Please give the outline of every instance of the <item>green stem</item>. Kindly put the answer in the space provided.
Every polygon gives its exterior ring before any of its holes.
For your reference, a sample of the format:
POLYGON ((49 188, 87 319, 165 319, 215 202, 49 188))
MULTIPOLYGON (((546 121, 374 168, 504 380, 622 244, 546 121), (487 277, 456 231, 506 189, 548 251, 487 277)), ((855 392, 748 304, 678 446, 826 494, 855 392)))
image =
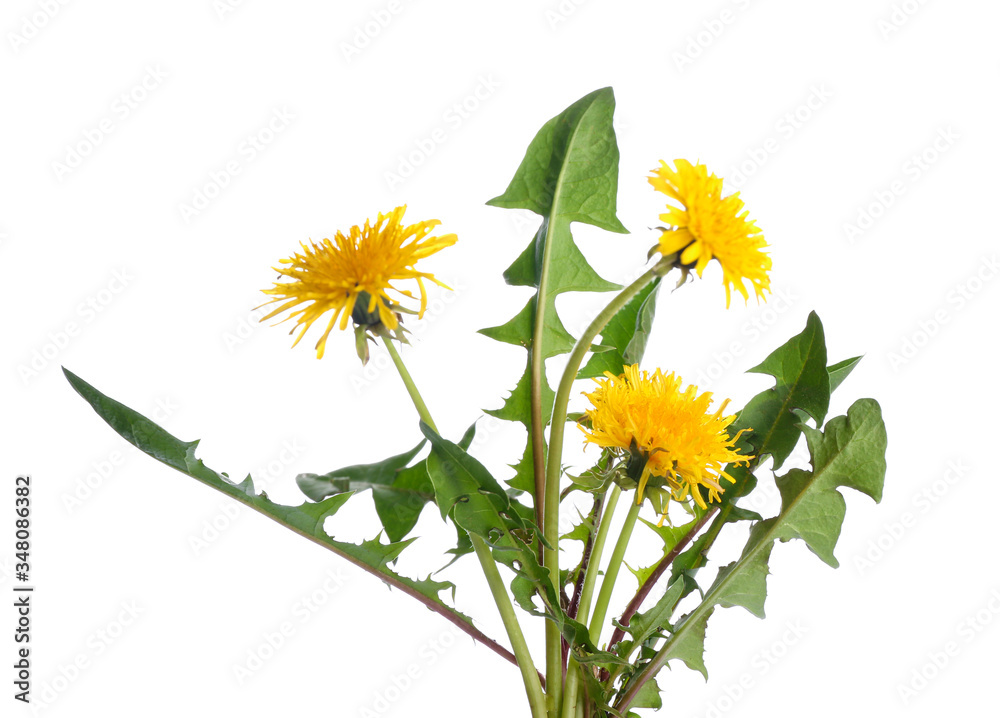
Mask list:
MULTIPOLYGON (((546 698, 542 688, 540 678, 533 661, 510 599, 496 564, 484 540, 470 531, 469 535, 506 630, 524 682, 533 718, 546 718, 546 698)), ((435 423, 412 378, 395 348, 387 331, 383 329, 380 334, 393 362, 397 369, 422 421, 436 432, 438 431, 435 423)))
MULTIPOLYGON (((615 314, 643 288, 657 276, 662 276, 672 265, 674 257, 662 259, 652 268, 619 293, 591 323, 578 341, 569 358, 558 388, 553 409, 544 484, 544 509, 542 526, 544 535, 551 548, 544 551, 544 566, 554 578, 559 576, 558 524, 563 442, 570 391, 584 358, 591 349, 592 343, 615 314)), ((561 652, 561 635, 552 621, 546 624, 547 678, 550 718, 556 718, 561 704, 562 665, 561 652)), ((531 351, 539 352, 537 361, 533 358, 533 370, 542 363, 540 345, 534 344, 531 351)), ((541 336, 539 317, 539 304, 536 298, 536 335, 541 336)), ((544 428, 533 421, 533 442, 544 428)), ((535 452, 536 486, 539 456, 535 452)), ((533 405, 537 403, 533 384, 533 405)), ((541 380, 541 367, 537 372, 541 380)), ((543 280, 545 268, 543 261, 543 280)), ((539 292, 538 297, 545 296, 539 292)))
POLYGON ((578 610, 576 616, 578 621, 586 623, 588 619, 593 592, 596 586, 602 555, 611 527, 613 514, 622 491, 616 483, 612 488, 607 498, 606 507, 600 521, 598 533, 592 551, 591 558, 582 591, 578 610))
POLYGON ((570 392, 584 358, 591 348, 594 341, 614 315, 620 310, 642 289, 656 277, 665 273, 671 265, 672 260, 664 259, 619 293, 591 323, 578 341, 570 355, 559 385, 553 407, 545 485, 545 497, 544 534, 552 549, 546 552, 547 568, 558 570, 558 564, 548 565, 549 558, 558 557, 559 480, 561 472, 562 450, 570 392))
MULTIPOLYGON (((599 572, 602 554, 609 533, 614 511, 621 493, 620 487, 615 484, 608 495, 605 508, 600 520, 598 533, 593 546, 580 599, 576 617, 579 621, 585 623, 589 614, 591 601, 599 572)), ((575 718, 580 684, 579 668, 571 658, 567 674, 563 703, 562 718, 575 718)))
POLYGON ((404 363, 392 343, 392 338, 384 328, 379 332, 395 366, 422 421, 436 432, 438 431, 429 411, 404 363))
MULTIPOLYGON (((549 517, 547 511, 545 424, 541 399, 545 359, 543 347, 551 249, 557 220, 553 217, 544 224, 545 234, 537 290, 535 297, 533 336, 530 350, 531 366, 531 443, 535 484, 534 503, 536 523, 545 537, 551 540, 552 532, 558 537, 558 514, 550 529, 547 523, 549 517)), ((546 658, 546 675, 548 691, 548 709, 550 718, 556 718, 562 701, 563 673, 562 650, 562 636, 554 621, 545 621, 546 658)), ((558 550, 548 551, 542 548, 542 560, 557 586, 559 581, 558 550)), ((561 183, 556 188, 552 206, 557 206, 561 183)))
POLYGON ((482 566, 490 589, 498 608, 514 652, 518 659, 518 663, 527 692, 533 718, 546 718, 546 696, 542 689, 539 676, 531 659, 529 650, 505 586, 496 565, 484 540, 478 535, 470 533, 470 539, 482 566))
POLYGON ((558 552, 559 481, 561 469, 563 443, 570 392, 584 358, 591 348, 594 341, 614 315, 620 310, 643 288, 656 277, 661 275, 671 266, 665 259, 660 262, 619 293, 591 323, 576 344, 569 358, 560 382, 553 407, 545 487, 545 504, 544 531, 546 539, 553 549, 546 553, 546 566, 558 572, 558 563, 548 566, 548 560, 554 556, 557 562, 558 552))
POLYGON ((599 645, 600 636, 607 613, 613 591, 626 549, 632 534, 641 505, 639 502, 631 502, 629 511, 608 565, 595 606, 594 613, 589 624, 591 639, 594 643, 599 645))

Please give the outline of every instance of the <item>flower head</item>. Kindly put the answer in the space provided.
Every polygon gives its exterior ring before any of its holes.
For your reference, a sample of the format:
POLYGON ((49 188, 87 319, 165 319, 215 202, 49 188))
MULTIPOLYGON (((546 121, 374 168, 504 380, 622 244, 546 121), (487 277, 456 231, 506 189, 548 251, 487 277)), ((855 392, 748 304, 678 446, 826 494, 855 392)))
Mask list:
POLYGON ((735 287, 748 302, 749 296, 744 280, 750 282, 759 301, 770 288, 769 274, 772 259, 762 250, 767 246, 759 228, 750 220, 738 192, 723 198, 723 180, 707 172, 704 164, 693 165, 684 159, 677 159, 674 170, 663 161, 648 179, 653 187, 681 205, 677 207, 668 204, 666 212, 659 217, 670 227, 664 229, 655 250, 667 257, 679 253, 678 262, 685 269, 693 267, 700 278, 710 260, 717 259, 722 268, 728 308, 731 300, 731 288, 735 287))
POLYGON ((339 319, 339 329, 345 330, 351 317, 357 326, 364 328, 382 325, 390 331, 399 328, 398 311, 407 311, 388 294, 389 289, 402 297, 416 299, 410 291, 398 288, 392 283, 405 280, 415 280, 420 293, 419 316, 423 316, 427 303, 424 279, 448 288, 431 274, 415 269, 417 261, 455 243, 456 234, 428 237, 433 228, 441 223, 437 220, 430 220, 403 227, 402 220, 406 207, 401 205, 387 215, 379 214, 374 225, 366 220, 364 227, 352 226, 347 236, 338 231, 333 241, 324 238, 321 242, 300 243, 303 251, 281 261, 282 266, 274 269, 291 282, 276 281, 273 287, 262 291, 274 297, 264 304, 280 302, 279 306, 264 317, 262 321, 295 308, 283 321, 295 318, 295 327, 300 329, 293 346, 298 343, 312 324, 327 312, 333 312, 325 330, 316 345, 317 357, 322 359, 327 338, 339 319))
POLYGON ((697 387, 692 385, 681 391, 681 378, 672 373, 665 375, 658 369, 651 375, 634 365, 626 368, 621 377, 605 372, 605 378, 595 379, 599 386, 595 391, 585 394, 593 406, 584 414, 591 427, 581 426, 589 442, 629 457, 630 476, 637 477, 637 503, 641 503, 646 488, 667 487, 675 500, 682 501, 691 495, 700 507, 707 508, 698 487, 705 487, 711 501, 718 501, 723 490, 719 480, 735 481, 724 470, 724 465, 731 462, 744 463, 753 457, 739 454, 733 448, 739 436, 730 437, 726 430, 736 416, 722 416, 728 400, 714 413, 708 413, 712 395, 709 391, 699 395, 697 387))

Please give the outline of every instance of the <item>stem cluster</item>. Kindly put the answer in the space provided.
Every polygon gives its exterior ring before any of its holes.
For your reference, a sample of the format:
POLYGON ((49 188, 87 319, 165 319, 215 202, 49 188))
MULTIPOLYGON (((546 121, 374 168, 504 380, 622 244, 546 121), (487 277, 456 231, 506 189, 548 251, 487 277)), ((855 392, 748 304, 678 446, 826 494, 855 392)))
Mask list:
MULTIPOLYGON (((545 442, 541 384, 544 379, 543 308, 537 306, 531 356, 532 419, 531 438, 534 462, 536 521, 543 534, 542 562, 557 584, 559 580, 559 518, 563 444, 571 391, 585 356, 610 319, 651 281, 669 270, 672 258, 665 258, 619 293, 589 325, 570 355, 555 396, 548 446, 545 442)), ((469 534, 497 606, 522 675, 533 718, 577 718, 581 709, 590 714, 590 701, 585 697, 586 687, 581 666, 568 654, 570 647, 554 621, 546 621, 546 676, 543 680, 536 669, 508 593, 487 543, 480 536, 469 534)), ((611 531, 613 515, 622 490, 615 483, 604 496, 598 494, 590 518, 591 529, 576 576, 572 598, 563 594, 563 608, 568 616, 588 626, 591 642, 599 646, 615 585, 641 504, 631 501, 594 602, 604 549, 611 531)), ((625 609, 608 645, 610 649, 624 637, 624 628, 676 556, 703 527, 713 512, 706 513, 683 539, 658 564, 625 609)), ((387 333, 381 335, 422 421, 436 430, 432 417, 387 333)), ((633 695, 641 686, 631 685, 629 693, 633 695)), ((616 707, 623 712, 629 707, 627 702, 616 707)))

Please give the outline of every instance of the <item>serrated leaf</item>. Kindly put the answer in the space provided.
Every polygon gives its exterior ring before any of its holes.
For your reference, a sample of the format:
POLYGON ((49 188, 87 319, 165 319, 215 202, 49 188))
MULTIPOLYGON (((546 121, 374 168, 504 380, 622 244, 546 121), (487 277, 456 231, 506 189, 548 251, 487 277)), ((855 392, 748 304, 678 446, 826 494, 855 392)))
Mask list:
MULTIPOLYGON (((529 581, 541 595, 546 605, 558 607, 558 595, 547 570, 537 560, 539 533, 527 517, 532 515, 531 510, 512 501, 500 485, 483 465, 459 446, 441 437, 426 424, 420 423, 421 432, 431 441, 432 449, 426 461, 428 471, 435 488, 435 497, 442 515, 451 517, 454 522, 466 531, 480 536, 487 541, 496 559, 529 581)), ((535 610, 529 600, 522 605, 527 610, 535 610)))
MULTIPOLYGON (((522 423, 526 430, 526 447, 520 460, 511 466, 515 471, 515 476, 506 482, 511 488, 533 495, 535 488, 533 452, 531 437, 531 360, 529 354, 524 372, 516 385, 499 409, 485 409, 485 413, 500 419, 522 423)), ((551 417, 555 394, 546 379, 543 364, 542 371, 541 396, 542 414, 544 424, 548 424, 551 417)))
POLYGON ((590 93, 547 122, 532 141, 506 192, 488 202, 492 206, 530 210, 544 217, 560 215, 570 221, 584 222, 614 232, 627 232, 616 216, 619 153, 612 122, 615 106, 613 90, 609 87, 590 93))
POLYGON ((660 280, 656 279, 645 287, 620 310, 611 319, 601 333, 601 351, 595 351, 588 362, 578 373, 577 378, 583 379, 603 376, 605 371, 617 376, 623 373, 624 367, 641 362, 655 314, 655 306, 660 280))
POLYGON ((574 524, 573 528, 568 532, 560 536, 560 541, 573 540, 579 541, 585 544, 589 540, 593 530, 593 524, 589 517, 580 515, 581 520, 580 523, 574 524))
POLYGON ((509 465, 514 469, 515 473, 514 477, 505 481, 509 487, 516 491, 525 493, 532 495, 535 489, 534 477, 533 449, 529 434, 525 449, 520 460, 515 464, 509 465))
POLYGON ((840 565, 832 552, 840 534, 846 510, 846 502, 836 487, 847 486, 867 495, 877 502, 881 500, 885 467, 886 436, 878 405, 872 400, 862 400, 853 405, 846 418, 842 416, 829 421, 823 433, 805 426, 813 470, 809 472, 795 469, 776 479, 783 506, 781 526, 774 528, 779 539, 801 538, 817 556, 833 567, 840 565), (868 462, 860 460, 860 456, 868 456, 868 462))
MULTIPOLYGON (((530 454, 532 431, 530 415, 532 389, 530 368, 533 354, 537 362, 558 354, 570 351, 575 343, 559 319, 555 307, 555 296, 568 291, 609 291, 620 287, 601 278, 575 245, 570 232, 571 222, 584 222, 615 232, 626 232, 617 217, 618 149, 613 127, 614 95, 610 87, 591 93, 546 123, 533 139, 506 192, 487 203, 499 207, 528 209, 543 217, 532 242, 503 274, 509 285, 541 288, 527 306, 507 324, 482 330, 484 334, 499 341, 520 345, 529 350, 529 368, 502 409, 489 411, 495 417, 522 422, 528 430, 530 454), (541 322, 540 347, 534 347, 536 322, 541 322)), ((512 486, 535 494, 536 485, 534 466, 520 462, 512 486)), ((543 407, 545 425, 549 424, 554 393, 545 378, 534 389, 543 407)))
POLYGON ((335 514, 354 493, 350 492, 337 494, 316 503, 305 503, 299 506, 288 506, 275 503, 263 493, 255 493, 251 476, 238 485, 205 466, 195 454, 199 441, 182 442, 142 415, 103 394, 68 370, 63 369, 70 384, 115 431, 136 448, 163 463, 221 492, 329 550, 426 604, 436 604, 471 624, 471 620, 444 603, 439 594, 446 590, 454 591, 454 584, 427 579, 419 580, 400 575, 388 567, 413 540, 383 544, 376 538, 357 544, 335 540, 324 528, 325 521, 335 514))
MULTIPOLYGON (((616 652, 620 657, 628 657, 639 646, 656 633, 669 626, 670 619, 678 603, 684 597, 684 581, 676 580, 668 585, 667 589, 657 602, 647 611, 635 614, 630 618, 628 626, 623 626, 624 630, 631 636, 631 640, 622 642, 616 652)), ((615 646, 609 646, 609 650, 615 650, 615 646)))
POLYGON ((842 487, 854 488, 880 501, 885 473, 886 434, 878 403, 871 399, 861 399, 853 404, 846 415, 829 420, 824 431, 806 428, 813 469, 810 473, 795 468, 778 479, 782 497, 782 508, 778 515, 754 526, 740 558, 721 569, 700 605, 675 627, 674 632, 644 671, 652 675, 670 659, 680 658, 690 665, 702 660, 705 625, 715 606, 740 606, 763 618, 769 557, 776 541, 800 538, 822 559, 834 566, 833 549, 839 535, 843 518, 843 498, 837 488, 842 487))
MULTIPOLYGON (((530 435, 531 418, 531 369, 530 360, 518 382, 504 401, 503 406, 498 409, 491 409, 485 410, 486 413, 497 418, 505 420, 519 422, 525 425, 530 435)), ((547 383, 543 370, 542 393, 542 399, 543 421, 547 424, 551 419, 552 410, 555 397, 555 393, 547 383)))
POLYGON ((414 527, 424 505, 433 499, 433 486, 420 464, 410 469, 405 468, 427 442, 422 441, 411 450, 375 463, 349 466, 321 475, 310 473, 299 474, 296 478, 296 483, 306 496, 317 502, 335 494, 350 491, 372 490, 376 511, 391 542, 402 540, 414 527))
POLYGON ((828 372, 830 380, 830 386, 831 394, 847 378, 863 357, 857 356, 837 363, 828 367, 828 372))
MULTIPOLYGON (((664 543, 662 557, 647 567, 635 569, 628 568, 636 577, 641 585, 645 582, 659 564, 690 531, 696 523, 697 519, 681 526, 675 527, 668 525, 660 526, 639 517, 639 520, 657 534, 664 543)), ((677 566, 676 561, 672 566, 677 566)))
POLYGON ((465 530, 483 537, 489 543, 494 559, 514 571, 515 578, 511 585, 512 593, 519 606, 534 615, 540 615, 554 622, 573 648, 575 658, 581 662, 593 662, 605 667, 622 662, 615 655, 599 649, 590 641, 589 628, 567 616, 560 606, 559 596, 548 571, 537 559, 540 535, 528 518, 534 514, 528 508, 510 503, 508 496, 484 466, 458 446, 442 438, 425 423, 419 426, 433 447, 427 459, 428 470, 435 487, 435 494, 443 515, 448 515, 465 530), (543 611, 534 604, 534 596, 541 598, 543 611))
POLYGON ((660 689, 655 679, 653 679, 644 684, 642 688, 637 695, 635 700, 632 705, 633 708, 650 708, 659 711, 662 707, 662 701, 660 693, 660 689))
MULTIPOLYGON (((531 347, 533 336, 536 297, 532 297, 521 311, 513 318, 503 325, 481 329, 479 333, 500 342, 521 346, 527 349, 531 347)), ((543 348, 544 359, 572 351, 576 341, 564 327, 554 307, 554 297, 550 297, 545 317, 546 341, 543 348)))
POLYGON ((673 642, 670 658, 680 660, 690 669, 701 673, 707 681, 708 675, 707 668, 704 661, 704 644, 708 620, 714 611, 714 607, 696 616, 692 614, 686 617, 683 623, 679 624, 672 638, 673 642))
MULTIPOLYGON (((362 491, 371 489, 376 512, 390 541, 399 541, 406 537, 415 526, 424 507, 435 499, 433 486, 423 461, 407 466, 426 444, 424 439, 411 450, 375 463, 349 466, 321 475, 309 473, 299 474, 295 479, 299 487, 312 501, 319 501, 334 494, 346 491, 362 491)), ((467 429, 460 444, 464 448, 468 447, 475 435, 475 423, 467 429)), ((464 549, 460 546, 459 553, 465 553, 464 549)))
POLYGON ((826 366, 826 349, 822 324, 815 312, 810 312, 805 330, 774 351, 759 365, 748 371, 767 374, 775 378, 775 387, 755 396, 742 411, 737 422, 737 430, 747 427, 751 428, 747 440, 755 449, 758 457, 771 454, 774 470, 778 470, 793 449, 800 436, 799 421, 791 409, 805 410, 821 426, 830 402, 830 379, 826 366))
POLYGON ((435 490, 435 496, 442 518, 450 516, 465 530, 481 536, 492 542, 513 528, 524 529, 516 513, 511 509, 510 500, 500 484, 489 473, 487 469, 459 446, 441 437, 426 424, 421 423, 420 429, 431 442, 432 450, 427 459, 428 470, 435 490))
POLYGON ((821 323, 816 313, 811 313, 804 331, 773 352, 754 370, 766 373, 777 372, 776 386, 760 393, 751 399, 730 428, 730 433, 734 435, 745 429, 754 429, 738 441, 740 453, 756 455, 749 466, 729 464, 724 471, 735 480, 732 485, 726 484, 719 512, 708 531, 686 551, 677 557, 672 567, 672 579, 687 571, 695 572, 704 562, 704 551, 725 524, 745 520, 761 520, 757 514, 740 509, 734 502, 752 491, 757 483, 753 470, 768 454, 773 457, 773 469, 777 470, 797 443, 801 429, 801 416, 795 414, 803 405, 817 414, 817 423, 821 422, 829 406, 829 393, 826 389, 843 381, 857 363, 858 358, 850 359, 825 368, 826 352, 821 323))

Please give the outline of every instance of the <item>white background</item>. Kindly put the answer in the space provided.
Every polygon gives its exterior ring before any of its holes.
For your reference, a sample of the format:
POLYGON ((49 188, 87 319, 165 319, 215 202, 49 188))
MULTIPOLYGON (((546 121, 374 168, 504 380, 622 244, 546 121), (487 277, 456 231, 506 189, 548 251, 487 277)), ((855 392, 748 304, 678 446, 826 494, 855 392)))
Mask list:
MULTIPOLYGON (((660 678, 670 715, 984 715, 994 704, 999 576, 995 556, 995 410, 997 85, 999 7, 986 1, 625 3, 299 2, 9 2, 1 12, 0 254, 6 289, 2 367, 2 604, 11 596, 13 477, 33 474, 34 690, 43 715, 528 715, 516 670, 412 601, 285 530, 130 449, 70 390, 60 364, 186 439, 201 438, 205 463, 239 478, 251 472, 275 500, 298 503, 295 474, 381 458, 417 443, 416 417, 380 350, 364 374, 347 333, 333 336, 324 361, 254 314, 275 263, 299 246, 407 202, 409 221, 438 217, 461 241, 425 264, 457 291, 439 292, 405 356, 442 430, 455 436, 514 385, 524 354, 474 333, 512 317, 528 297, 499 278, 535 230, 532 215, 483 205, 504 190, 536 129, 567 105, 600 86, 615 87, 621 160, 619 214, 631 236, 577 227, 578 243, 605 277, 625 282, 640 271, 664 202, 644 179, 660 159, 701 159, 742 195, 772 247, 774 299, 725 309, 719 267, 677 293, 663 292, 645 366, 674 370, 740 405, 769 382, 743 372, 803 327, 811 309, 824 319, 831 361, 864 353, 865 359, 834 397, 831 417, 862 395, 881 401, 889 434, 888 473, 882 505, 851 493, 835 572, 797 543, 775 548, 765 622, 737 609, 716 612, 708 631, 709 682, 681 666, 660 678), (255 651, 268 659, 242 683, 236 672, 255 651), (398 692, 392 680, 409 670, 420 675, 398 692), (288 635, 276 651, 266 643, 285 624, 288 635), (943 669, 931 660, 954 644, 943 669)), ((477 566, 468 557, 441 576, 459 583, 457 601, 491 636, 503 634, 477 566)), ((452 531, 428 508, 398 568, 411 576, 437 568, 452 531)), ((503 479, 524 443, 520 428, 483 420, 475 453, 503 479)), ((360 540, 376 533, 369 497, 361 495, 332 524, 336 535, 360 540)), ((31 715, 12 700, 13 610, 2 611, 3 714, 31 715)), ((609 297, 573 294, 560 300, 567 326, 577 332, 609 297)), ((633 562, 652 560, 657 542, 640 530, 633 562)), ((536 660, 542 664, 541 625, 528 629, 536 660)), ((761 490, 769 507, 774 485, 764 476, 761 490)), ((635 588, 626 576, 618 607, 635 588)))

